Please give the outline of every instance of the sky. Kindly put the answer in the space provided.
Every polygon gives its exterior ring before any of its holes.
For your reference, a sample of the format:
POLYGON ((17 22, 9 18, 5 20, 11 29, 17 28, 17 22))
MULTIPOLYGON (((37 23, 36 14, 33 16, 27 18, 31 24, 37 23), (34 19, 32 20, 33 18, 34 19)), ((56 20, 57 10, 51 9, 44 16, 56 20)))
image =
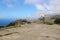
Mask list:
POLYGON ((33 17, 31 18, 37 17, 38 14, 39 16, 39 13, 51 14, 55 14, 60 13, 60 0, 0 0, 0 18, 4 18, 2 19, 9 18, 24 18, 33 17))

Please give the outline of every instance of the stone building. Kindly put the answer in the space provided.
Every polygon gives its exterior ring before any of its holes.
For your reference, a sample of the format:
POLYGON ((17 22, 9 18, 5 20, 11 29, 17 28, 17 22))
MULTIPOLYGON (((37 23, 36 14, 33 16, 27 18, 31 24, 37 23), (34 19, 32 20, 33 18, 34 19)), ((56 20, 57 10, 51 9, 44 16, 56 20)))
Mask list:
POLYGON ((39 19, 41 23, 45 23, 45 14, 44 13, 40 13, 39 16, 40 18, 39 19))

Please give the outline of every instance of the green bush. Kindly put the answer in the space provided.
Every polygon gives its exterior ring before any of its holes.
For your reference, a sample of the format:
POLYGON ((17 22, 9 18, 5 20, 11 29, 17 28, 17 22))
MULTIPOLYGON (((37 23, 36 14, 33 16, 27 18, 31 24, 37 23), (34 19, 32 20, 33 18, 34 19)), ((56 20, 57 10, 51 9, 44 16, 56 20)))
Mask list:
POLYGON ((45 24, 52 25, 55 23, 51 20, 49 20, 45 22, 45 24))
POLYGON ((60 18, 56 18, 54 22, 56 24, 60 24, 60 18))

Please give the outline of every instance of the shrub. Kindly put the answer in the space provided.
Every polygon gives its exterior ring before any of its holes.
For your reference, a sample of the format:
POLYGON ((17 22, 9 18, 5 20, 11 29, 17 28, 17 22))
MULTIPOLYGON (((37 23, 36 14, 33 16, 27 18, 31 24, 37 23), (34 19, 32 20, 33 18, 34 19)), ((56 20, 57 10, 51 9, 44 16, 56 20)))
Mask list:
POLYGON ((45 22, 45 24, 52 25, 55 23, 51 20, 49 20, 45 22))
POLYGON ((56 24, 60 24, 60 18, 56 18, 54 22, 56 24))
POLYGON ((32 23, 28 21, 27 23, 30 24, 32 23))
POLYGON ((4 26, 0 26, 0 29, 6 27, 4 26))

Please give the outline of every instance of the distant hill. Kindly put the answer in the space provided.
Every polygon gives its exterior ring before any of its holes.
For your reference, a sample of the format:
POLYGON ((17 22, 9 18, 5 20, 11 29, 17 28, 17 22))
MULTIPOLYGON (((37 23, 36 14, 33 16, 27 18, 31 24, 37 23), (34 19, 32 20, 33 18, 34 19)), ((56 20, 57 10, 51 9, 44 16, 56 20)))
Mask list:
POLYGON ((60 15, 54 15, 52 16, 51 17, 51 18, 56 19, 56 18, 60 18, 60 15))

